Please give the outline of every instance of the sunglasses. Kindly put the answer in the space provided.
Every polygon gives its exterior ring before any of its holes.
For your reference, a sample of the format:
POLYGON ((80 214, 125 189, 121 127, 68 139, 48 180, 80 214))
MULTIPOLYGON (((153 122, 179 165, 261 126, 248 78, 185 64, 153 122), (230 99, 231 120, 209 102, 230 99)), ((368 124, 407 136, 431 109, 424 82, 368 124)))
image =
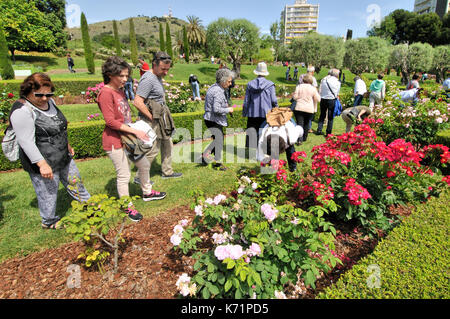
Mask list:
POLYGON ((49 98, 54 96, 54 93, 46 93, 48 94, 40 93, 34 93, 34 96, 38 98, 41 98, 45 96, 45 97, 49 98))

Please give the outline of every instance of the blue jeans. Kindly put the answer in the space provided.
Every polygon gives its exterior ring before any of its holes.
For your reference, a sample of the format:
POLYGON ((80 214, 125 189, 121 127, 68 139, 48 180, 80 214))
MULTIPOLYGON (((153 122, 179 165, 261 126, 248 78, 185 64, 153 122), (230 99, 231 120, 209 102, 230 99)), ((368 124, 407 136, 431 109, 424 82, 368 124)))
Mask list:
POLYGON ((54 177, 53 179, 47 179, 41 176, 41 174, 29 173, 33 187, 34 187, 37 197, 40 214, 42 221, 42 223, 49 226, 58 221, 60 217, 56 215, 56 207, 59 184, 61 182, 71 197, 80 202, 86 202, 91 196, 82 183, 80 173, 75 163, 73 160, 64 168, 58 171, 53 171, 54 177), (75 184, 71 184, 75 180, 75 184))
POLYGON ((363 95, 359 95, 355 96, 354 106, 360 106, 363 99, 363 95))
POLYGON ((200 98, 199 84, 198 82, 195 82, 191 83, 191 85, 193 93, 193 97, 194 99, 196 98, 200 98))

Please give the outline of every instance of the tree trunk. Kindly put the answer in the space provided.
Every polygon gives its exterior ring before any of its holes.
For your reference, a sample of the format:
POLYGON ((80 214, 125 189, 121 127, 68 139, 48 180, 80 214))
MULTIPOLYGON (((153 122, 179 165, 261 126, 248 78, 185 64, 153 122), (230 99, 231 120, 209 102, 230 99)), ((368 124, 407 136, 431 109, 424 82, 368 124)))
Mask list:
POLYGON ((14 65, 16 61, 15 58, 15 49, 10 49, 11 53, 12 61, 14 65))
POLYGON ((231 71, 235 72, 236 76, 236 78, 239 78, 240 79, 241 66, 241 62, 239 61, 233 61, 233 70, 231 71))
POLYGON ((404 71, 403 69, 402 72, 402 84, 406 85, 408 84, 410 80, 409 77, 409 73, 404 71))

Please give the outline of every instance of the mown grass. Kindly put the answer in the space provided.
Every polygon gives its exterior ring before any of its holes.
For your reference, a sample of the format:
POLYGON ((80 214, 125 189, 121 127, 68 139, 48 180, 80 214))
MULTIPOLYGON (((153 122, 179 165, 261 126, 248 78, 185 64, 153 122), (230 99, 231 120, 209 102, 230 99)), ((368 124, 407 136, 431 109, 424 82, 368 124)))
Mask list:
MULTIPOLYGON (((231 190, 236 180, 236 174, 241 167, 248 167, 259 168, 258 162, 249 162, 241 163, 243 159, 239 159, 233 154, 239 154, 236 150, 244 148, 245 136, 241 134, 236 136, 231 136, 226 139, 226 143, 231 151, 223 153, 228 170, 223 173, 188 161, 198 157, 209 142, 179 145, 174 147, 173 166, 175 171, 184 173, 182 178, 173 180, 163 180, 160 176, 160 160, 159 156, 152 166, 151 179, 155 182, 154 189, 167 192, 167 196, 165 200, 146 203, 140 200, 136 202, 137 209, 146 217, 155 216, 176 207, 191 204, 193 200, 190 191, 201 190, 211 196, 231 190), (227 163, 226 158, 235 158, 234 163, 227 163)), ((40 229, 40 217, 35 193, 27 173, 20 170, 13 172, 0 173, 0 261, 16 256, 23 256, 33 252, 60 245, 68 242, 72 239, 62 230, 50 231, 40 229)), ((115 173, 111 162, 107 157, 86 161, 81 161, 77 163, 86 187, 91 194, 105 193, 111 196, 117 196, 115 180, 115 173)), ((57 215, 62 216, 71 213, 71 200, 61 185, 58 196, 57 215)), ((309 140, 297 149, 310 152, 313 146, 323 142, 325 137, 311 134, 309 140)), ((344 122, 340 118, 335 121, 334 133, 344 133, 344 122)), ((138 185, 130 183, 130 195, 142 195, 138 185)), ((314 130, 317 124, 313 123, 314 130)))
POLYGON ((433 198, 428 202, 417 207, 411 216, 407 218, 383 240, 377 246, 372 254, 362 260, 342 277, 337 283, 319 295, 321 299, 445 299, 450 298, 449 283, 450 275, 448 265, 450 254, 448 249, 450 242, 448 234, 450 221, 450 210, 448 204, 450 197, 450 191, 446 190, 439 198, 433 198))

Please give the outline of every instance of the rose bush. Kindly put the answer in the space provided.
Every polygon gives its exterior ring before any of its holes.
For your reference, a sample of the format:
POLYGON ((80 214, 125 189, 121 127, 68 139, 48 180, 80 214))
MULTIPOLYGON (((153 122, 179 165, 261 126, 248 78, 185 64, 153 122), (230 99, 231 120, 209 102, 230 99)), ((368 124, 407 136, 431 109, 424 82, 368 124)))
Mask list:
POLYGON ((0 123, 6 123, 8 120, 10 111, 15 98, 14 94, 6 90, 6 86, 5 84, 2 91, 0 94, 0 123))
POLYGON ((382 107, 375 107, 373 117, 384 120, 384 124, 377 129, 377 133, 387 144, 400 137, 407 141, 412 143, 417 149, 433 142, 438 131, 446 128, 449 124, 450 101, 446 97, 441 90, 437 88, 422 95, 415 105, 403 102, 397 97, 400 92, 399 87, 394 85, 395 81, 389 81, 392 82, 388 87, 386 95, 386 101, 382 107))
POLYGON ((191 289, 186 285, 179 285, 180 294, 193 296, 192 287, 196 289, 195 297, 212 298, 273 298, 279 295, 288 284, 296 285, 301 277, 307 285, 313 286, 321 270, 327 272, 341 261, 330 252, 334 249, 334 240, 335 230, 331 223, 325 221, 324 215, 328 212, 327 208, 318 206, 304 210, 287 205, 276 206, 263 200, 258 185, 247 176, 241 176, 238 187, 241 191, 235 193, 230 197, 220 194, 213 198, 205 198, 199 193, 192 208, 197 215, 189 226, 183 221, 176 225, 171 240, 172 244, 186 254, 191 253, 196 261, 194 268, 195 273, 189 281, 191 289))

